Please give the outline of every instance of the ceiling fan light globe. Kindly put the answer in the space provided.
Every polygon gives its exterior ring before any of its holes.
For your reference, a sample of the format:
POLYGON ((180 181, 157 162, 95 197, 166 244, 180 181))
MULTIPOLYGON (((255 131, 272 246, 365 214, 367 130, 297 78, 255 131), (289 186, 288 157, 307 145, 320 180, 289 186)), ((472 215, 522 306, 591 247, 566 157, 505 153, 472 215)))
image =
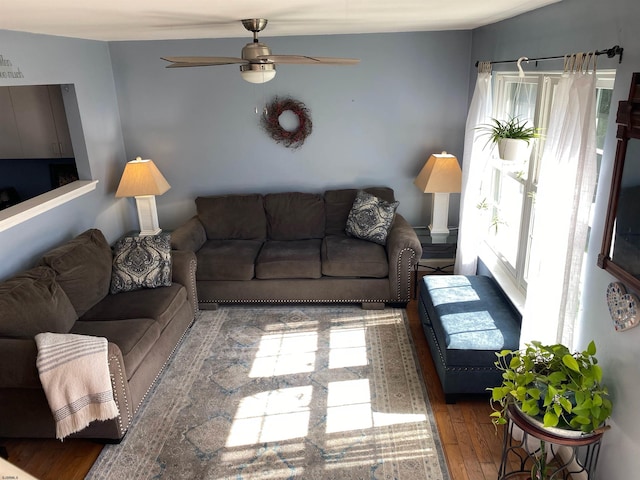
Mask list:
POLYGON ((265 83, 273 79, 276 75, 275 65, 271 64, 248 64, 240 66, 241 75, 244 80, 250 83, 258 84, 265 83))

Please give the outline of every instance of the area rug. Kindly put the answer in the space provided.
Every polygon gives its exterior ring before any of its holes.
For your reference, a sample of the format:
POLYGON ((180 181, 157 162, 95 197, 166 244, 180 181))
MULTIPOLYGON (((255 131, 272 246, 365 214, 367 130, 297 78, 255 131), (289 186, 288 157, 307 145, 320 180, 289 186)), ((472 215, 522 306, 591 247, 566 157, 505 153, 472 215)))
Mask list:
POLYGON ((416 358, 404 310, 390 308, 370 312, 355 306, 287 306, 257 307, 233 306, 201 313, 165 371, 145 401, 121 445, 106 445, 86 479, 238 479, 352 479, 449 480, 449 474, 416 358))

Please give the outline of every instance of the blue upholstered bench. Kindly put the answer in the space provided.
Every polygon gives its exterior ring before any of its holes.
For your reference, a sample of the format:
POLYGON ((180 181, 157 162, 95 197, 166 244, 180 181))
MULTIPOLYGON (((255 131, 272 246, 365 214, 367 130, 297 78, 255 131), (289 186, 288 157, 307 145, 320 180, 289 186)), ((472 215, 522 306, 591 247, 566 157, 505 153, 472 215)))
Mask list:
POLYGON ((457 394, 486 393, 486 388, 499 385, 502 379, 494 364, 496 360, 495 352, 505 349, 517 349, 519 344, 521 316, 504 294, 493 278, 485 276, 429 275, 422 278, 418 304, 419 315, 446 398, 447 403, 454 403, 457 394))

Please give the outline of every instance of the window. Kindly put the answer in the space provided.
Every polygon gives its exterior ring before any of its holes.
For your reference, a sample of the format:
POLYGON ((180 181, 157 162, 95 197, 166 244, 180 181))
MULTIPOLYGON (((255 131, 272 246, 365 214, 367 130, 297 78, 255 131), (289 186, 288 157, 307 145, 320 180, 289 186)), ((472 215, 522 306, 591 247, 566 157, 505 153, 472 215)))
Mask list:
MULTIPOLYGON (((542 137, 535 142, 530 158, 516 161, 499 159, 496 152, 484 174, 483 189, 487 198, 479 205, 486 215, 488 226, 485 236, 485 241, 499 266, 505 271, 520 292, 525 293, 528 279, 528 260, 531 242, 531 233, 535 220, 533 210, 544 142, 544 133, 548 127, 552 101, 561 73, 544 73, 524 76, 494 72, 493 117, 500 119, 517 117, 540 130, 542 137)), ((597 165, 599 170, 604 140, 607 127, 615 72, 597 72, 596 120, 597 140, 597 165)))

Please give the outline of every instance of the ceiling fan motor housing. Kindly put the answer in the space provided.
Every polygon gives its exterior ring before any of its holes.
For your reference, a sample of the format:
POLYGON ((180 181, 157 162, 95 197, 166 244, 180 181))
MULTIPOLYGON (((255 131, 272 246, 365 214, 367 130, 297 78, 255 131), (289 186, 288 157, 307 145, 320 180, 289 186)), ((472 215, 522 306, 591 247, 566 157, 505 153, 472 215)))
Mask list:
POLYGON ((253 43, 248 43, 243 47, 241 56, 242 58, 251 62, 265 62, 263 63, 269 62, 264 59, 260 59, 257 57, 263 56, 267 56, 271 55, 271 51, 267 45, 258 41, 253 43))

